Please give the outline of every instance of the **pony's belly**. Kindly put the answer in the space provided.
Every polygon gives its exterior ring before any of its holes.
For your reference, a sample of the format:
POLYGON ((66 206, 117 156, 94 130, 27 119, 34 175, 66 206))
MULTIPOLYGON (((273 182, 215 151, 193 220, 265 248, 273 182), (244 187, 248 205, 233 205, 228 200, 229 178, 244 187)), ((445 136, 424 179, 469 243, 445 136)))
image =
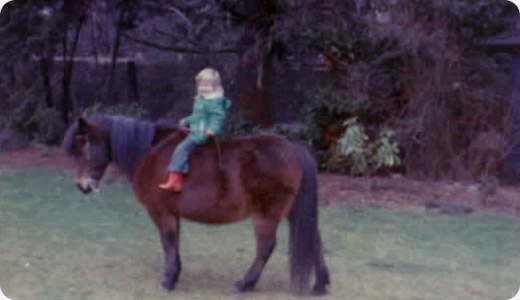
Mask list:
POLYGON ((206 215, 199 216, 195 215, 182 215, 183 218, 193 222, 204 224, 223 225, 241 221, 247 218, 247 216, 239 218, 230 218, 224 217, 218 218, 212 218, 206 215))
POLYGON ((182 218, 195 222, 199 223, 210 224, 227 224, 243 220, 248 217, 248 213, 244 211, 240 211, 234 212, 229 210, 221 209, 223 210, 213 209, 209 211, 198 209, 199 210, 186 209, 182 209, 180 214, 182 218))
POLYGON ((244 197, 219 197, 211 193, 203 195, 193 195, 186 193, 182 198, 179 206, 180 216, 191 221, 210 224, 223 224, 240 221, 248 217, 249 213, 244 200, 233 200, 236 199, 244 199, 244 197))

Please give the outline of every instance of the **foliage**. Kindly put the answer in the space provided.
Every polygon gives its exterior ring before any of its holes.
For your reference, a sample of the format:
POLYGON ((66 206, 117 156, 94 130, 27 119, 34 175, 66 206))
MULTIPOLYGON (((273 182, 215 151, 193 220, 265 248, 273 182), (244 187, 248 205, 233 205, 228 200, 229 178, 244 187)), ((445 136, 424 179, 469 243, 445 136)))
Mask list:
MULTIPOLYGON (((311 91, 307 94, 316 100, 311 104, 310 114, 315 126, 314 146, 320 151, 325 151, 331 145, 325 133, 331 126, 338 126, 344 120, 356 115, 370 132, 380 128, 394 128, 392 139, 398 140, 402 151, 403 166, 408 174, 431 178, 467 178, 469 167, 465 161, 470 142, 481 131, 491 127, 503 133, 508 131, 507 126, 510 103, 509 72, 509 60, 503 56, 475 51, 472 47, 483 39, 497 34, 511 27, 515 14, 514 7, 506 1, 484 0, 431 1, 427 0, 397 0, 381 5, 380 1, 356 1, 355 9, 344 2, 337 4, 334 11, 318 26, 309 23, 301 37, 322 57, 329 68, 330 74, 337 79, 330 84, 311 91)), ((370 169, 367 158, 356 151, 349 153, 361 169, 354 172, 362 173, 370 169)), ((386 144, 387 151, 376 154, 381 158, 394 150, 386 144)), ((349 165, 342 161, 335 165, 349 165)), ((346 160, 336 156, 334 160, 346 160)))
POLYGON ((110 115, 129 116, 139 118, 147 118, 149 115, 149 111, 139 104, 140 103, 135 102, 128 104, 123 103, 116 105, 105 105, 101 102, 87 108, 82 111, 82 117, 88 117, 99 114, 110 115))
POLYGON ((13 130, 23 132, 34 141, 46 144, 52 144, 60 142, 66 126, 61 122, 60 113, 54 108, 48 108, 43 105, 42 101, 38 101, 42 94, 38 87, 34 85, 27 86, 23 85, 12 85, 10 86, 4 86, 2 89, 6 94, 2 103, 4 109, 0 111, 0 130, 13 130))
POLYGON ((487 196, 494 195, 497 193, 497 189, 500 185, 498 178, 494 177, 482 177, 479 182, 478 191, 483 194, 481 195, 487 196))
POLYGON ((276 124, 267 128, 259 125, 245 124, 227 124, 224 129, 221 135, 220 135, 222 139, 234 138, 255 135, 261 135, 265 134, 272 135, 279 135, 283 136, 289 140, 303 145, 310 146, 312 139, 310 133, 308 124, 298 124, 276 124))
POLYGON ((35 114, 34 118, 38 125, 38 142, 46 144, 55 144, 60 143, 66 128, 61 119, 61 113, 54 108, 42 108, 35 114))
POLYGON ((5 130, 14 129, 18 131, 27 131, 31 129, 34 118, 39 108, 38 103, 36 100, 37 90, 35 86, 26 86, 6 85, 2 87, 3 96, 2 107, 0 111, 0 130, 5 130))
MULTIPOLYGON (((308 125, 295 130, 284 125, 268 129, 312 146, 321 160, 331 143, 325 133, 331 127, 341 127, 344 120, 356 116, 368 136, 378 136, 378 128, 393 128, 393 135, 379 136, 381 150, 372 154, 381 167, 395 162, 386 159, 396 150, 382 141, 396 140, 401 149, 402 165, 408 174, 431 178, 467 178, 467 148, 473 138, 487 128, 494 128, 507 137, 510 109, 510 58, 506 55, 495 55, 474 49, 482 40, 510 29, 517 16, 516 6, 504 0, 354 0, 350 1, 280 0, 155 1, 133 0, 106 1, 18 0, 7 4, 0 17, 0 66, 12 71, 15 82, 38 73, 17 74, 20 64, 36 64, 41 56, 48 59, 47 71, 40 71, 45 91, 40 91, 42 82, 31 79, 36 87, 25 93, 19 85, 0 97, 4 112, 0 114, 0 127, 9 125, 37 134, 41 140, 54 140, 60 126, 49 121, 55 110, 42 111, 42 107, 60 110, 64 121, 70 111, 77 112, 81 104, 58 99, 82 91, 71 91, 66 88, 82 86, 77 73, 72 74, 73 63, 54 68, 51 58, 64 53, 73 55, 71 49, 78 37, 77 55, 96 55, 96 84, 103 89, 107 71, 98 66, 98 56, 143 54, 144 60, 158 54, 166 60, 188 63, 193 69, 210 64, 220 69, 230 85, 228 90, 240 95, 248 95, 250 89, 260 91, 258 111, 241 99, 244 110, 260 115, 274 107, 275 95, 269 97, 277 68, 287 69, 321 79, 305 86, 302 96, 309 105, 306 115, 308 125), (65 74, 69 75, 69 86, 63 81, 63 94, 56 93, 55 88, 65 74), (85 21, 83 34, 79 34, 81 26, 75 26, 80 19, 85 21), (86 12, 86 19, 78 18, 78 12, 86 12), (111 39, 121 30, 121 39, 111 39), (43 107, 44 92, 49 96, 43 107), (76 35, 69 33, 70 29, 76 29, 76 35), (71 71, 58 74, 58 69, 71 71)), ((101 103, 85 110, 83 114, 107 113, 142 117, 150 114, 140 107, 112 106, 101 103)), ((349 155, 357 155, 358 174, 372 170, 371 160, 351 149, 349 155)), ((251 124, 231 130, 231 134, 266 131, 251 124)), ((153 93, 155 88, 139 83, 146 93, 153 93)))
POLYGON ((399 143, 394 139, 395 133, 390 130, 381 131, 378 138, 372 142, 365 132, 364 126, 357 121, 357 117, 352 117, 343 123, 346 128, 344 133, 338 142, 338 146, 337 153, 328 160, 325 165, 327 169, 355 175, 368 175, 380 170, 389 169, 399 166, 401 162, 399 155, 399 143))
POLYGON ((50 157, 54 155, 56 155, 56 147, 54 146, 50 146, 46 144, 37 144, 36 146, 39 151, 40 158, 41 157, 50 157))
POLYGON ((401 164, 401 160, 399 156, 399 145, 395 138, 395 133, 391 130, 385 130, 380 133, 379 139, 375 142, 374 149, 374 159, 376 163, 376 169, 384 167, 393 167, 397 166, 401 164))
POLYGON ((25 59, 32 55, 44 55, 55 51, 55 46, 62 35, 62 30, 63 14, 60 14, 58 8, 64 2, 61 0, 39 1, 18 0, 7 3, 2 11, 0 18, 0 48, 1 57, 14 61, 18 60, 25 59))
POLYGON ((337 154, 331 158, 331 159, 327 164, 327 169, 332 169, 336 167, 335 164, 340 164, 340 167, 343 172, 347 171, 353 174, 366 174, 370 172, 369 159, 370 161, 370 151, 368 148, 368 137, 365 133, 363 125, 357 123, 356 118, 346 120, 344 124, 347 128, 343 136, 339 140, 337 154))

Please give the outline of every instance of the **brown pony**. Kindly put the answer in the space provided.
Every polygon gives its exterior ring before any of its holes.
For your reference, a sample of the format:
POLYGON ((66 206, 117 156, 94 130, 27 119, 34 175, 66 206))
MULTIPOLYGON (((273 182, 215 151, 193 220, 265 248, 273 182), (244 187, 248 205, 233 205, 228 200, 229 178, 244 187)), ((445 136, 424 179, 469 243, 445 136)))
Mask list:
POLYGON ((111 117, 101 116, 80 120, 68 128, 63 143, 65 150, 77 160, 76 184, 83 193, 88 193, 97 188, 108 165, 113 162, 130 180, 138 202, 147 210, 159 233, 165 255, 165 270, 161 285, 168 290, 173 290, 181 270, 181 263, 179 251, 180 235, 180 218, 207 224, 226 224, 252 217, 256 241, 256 256, 245 276, 233 285, 236 292, 252 291, 265 265, 276 245, 276 231, 281 219, 286 218, 290 219, 291 277, 291 286, 294 293, 300 295, 308 293, 311 270, 315 271, 316 278, 312 293, 316 295, 323 295, 329 282, 329 273, 323 257, 321 239, 318 227, 317 182, 317 168, 313 158, 306 149, 278 136, 268 135, 254 136, 223 141, 219 144, 212 142, 198 148, 190 157, 190 173, 183 181, 183 190, 180 195, 157 188, 166 176, 166 166, 175 147, 187 134, 173 126, 166 126, 126 117, 111 117))

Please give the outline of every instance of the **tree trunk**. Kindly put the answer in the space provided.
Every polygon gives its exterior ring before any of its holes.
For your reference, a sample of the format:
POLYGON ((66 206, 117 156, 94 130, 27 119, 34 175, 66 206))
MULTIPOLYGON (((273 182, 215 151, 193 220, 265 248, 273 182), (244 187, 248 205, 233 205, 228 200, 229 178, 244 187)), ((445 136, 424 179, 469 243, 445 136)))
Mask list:
POLYGON ((249 18, 245 25, 245 33, 241 43, 246 49, 242 55, 240 60, 239 77, 238 86, 240 87, 239 94, 237 101, 238 106, 245 108, 245 117, 254 123, 256 123, 266 126, 272 125, 274 120, 271 109, 270 89, 272 70, 272 44, 270 35, 274 22, 264 17, 273 9, 273 3, 266 1, 255 0, 246 2, 246 10, 249 14, 249 18))
POLYGON ((63 29, 63 38, 62 42, 63 48, 63 72, 62 85, 63 93, 62 98, 61 109, 62 117, 64 124, 69 124, 70 100, 70 83, 68 77, 67 79, 68 74, 67 70, 69 69, 67 58, 67 53, 68 31, 68 21, 65 19, 63 29))
POLYGON ((16 72, 15 68, 14 63, 10 62, 7 62, 7 67, 9 71, 9 79, 8 83, 13 86, 17 84, 17 79, 16 72))
POLYGON ((111 65, 109 81, 109 87, 108 98, 110 103, 114 104, 116 99, 115 98, 115 90, 116 68, 119 51, 121 35, 122 27, 123 20, 125 12, 125 5, 123 4, 120 9, 115 38, 113 47, 111 65))
POLYGON ((46 96, 45 97, 45 106, 48 108, 52 108, 54 105, 53 95, 50 74, 52 71, 53 65, 53 61, 52 56, 48 57, 43 57, 40 62, 41 73, 43 85, 45 92, 46 96))
POLYGON ((245 117, 253 122, 266 126, 272 125, 273 121, 270 108, 270 91, 269 87, 270 83, 266 80, 271 76, 271 60, 270 55, 261 55, 263 56, 250 61, 245 58, 242 59, 238 77, 238 85, 240 88, 237 104, 243 108, 248 108, 245 111, 245 117))
POLYGON ((139 102, 140 95, 139 97, 138 83, 136 65, 134 61, 129 61, 127 64, 127 70, 128 86, 129 90, 128 95, 128 102, 130 103, 135 102, 139 102))
POLYGON ((512 87, 511 121, 512 119, 510 141, 511 149, 509 149, 510 153, 505 160, 505 167, 506 175, 516 181, 520 181, 520 54, 513 54, 512 65, 512 87))
POLYGON ((79 41, 79 37, 86 17, 86 10, 81 17, 80 16, 78 27, 77 27, 71 51, 69 58, 67 58, 67 46, 68 34, 67 26, 68 22, 65 20, 64 29, 63 49, 64 69, 64 74, 62 82, 63 86, 62 116, 65 123, 69 125, 71 118, 79 116, 79 108, 77 103, 72 103, 71 90, 72 77, 74 66, 74 57, 77 49, 77 45, 79 41))

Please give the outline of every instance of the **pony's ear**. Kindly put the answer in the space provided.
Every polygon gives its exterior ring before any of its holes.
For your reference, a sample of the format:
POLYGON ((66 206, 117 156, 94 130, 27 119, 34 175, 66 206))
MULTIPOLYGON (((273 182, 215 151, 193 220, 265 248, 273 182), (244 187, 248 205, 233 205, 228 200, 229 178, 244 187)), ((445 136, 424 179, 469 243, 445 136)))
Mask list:
POLYGON ((78 134, 83 135, 88 133, 89 131, 89 125, 87 121, 86 121, 83 117, 78 120, 78 134))

